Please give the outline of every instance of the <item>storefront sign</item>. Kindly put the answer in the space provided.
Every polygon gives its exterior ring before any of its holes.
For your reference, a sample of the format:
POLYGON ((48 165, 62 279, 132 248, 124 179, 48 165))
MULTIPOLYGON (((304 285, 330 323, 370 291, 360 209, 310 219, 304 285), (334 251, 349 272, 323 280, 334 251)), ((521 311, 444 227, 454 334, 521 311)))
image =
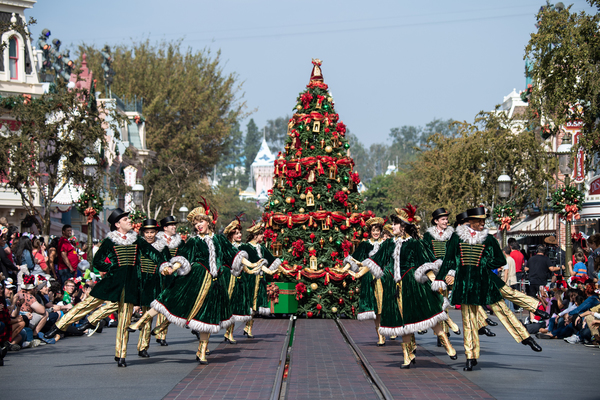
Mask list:
POLYGON ((590 184, 590 189, 588 194, 589 196, 596 195, 600 195, 600 177, 596 177, 590 184))

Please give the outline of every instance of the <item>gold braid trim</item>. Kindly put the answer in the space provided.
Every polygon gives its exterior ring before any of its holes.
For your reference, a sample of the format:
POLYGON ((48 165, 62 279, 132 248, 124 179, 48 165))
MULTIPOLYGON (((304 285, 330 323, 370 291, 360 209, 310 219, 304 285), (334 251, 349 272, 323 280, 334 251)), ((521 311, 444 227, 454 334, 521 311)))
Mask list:
POLYGON ((195 303, 191 313, 190 314, 187 319, 188 324, 194 316, 198 313, 202 306, 210 288, 212 284, 213 279, 211 274, 207 271, 204 278, 202 286, 195 303))

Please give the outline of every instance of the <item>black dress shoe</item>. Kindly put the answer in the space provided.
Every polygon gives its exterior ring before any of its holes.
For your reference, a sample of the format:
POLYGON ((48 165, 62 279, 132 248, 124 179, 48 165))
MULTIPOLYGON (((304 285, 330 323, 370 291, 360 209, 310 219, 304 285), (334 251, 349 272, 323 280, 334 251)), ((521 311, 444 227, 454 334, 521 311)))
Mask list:
POLYGON ((156 342, 160 344, 162 346, 168 346, 168 342, 167 344, 166 340, 158 339, 156 339, 156 342))
POLYGON ((472 371, 473 367, 478 364, 476 359, 467 359, 465 367, 462 369, 465 371, 472 371))
POLYGON ((534 313, 534 315, 539 317, 543 319, 544 320, 549 319, 552 317, 546 311, 537 309, 534 313))
POLYGON ((451 356, 450 357, 449 355, 450 359, 455 360, 457 360, 458 357, 456 353, 455 355, 451 356))
POLYGON ((119 361, 119 357, 115 356, 114 359, 117 363, 119 361))
POLYGON ((438 335, 437 340, 437 347, 442 347, 442 343, 440 338, 439 337, 438 335))
POLYGON ((147 351, 148 350, 142 350, 138 352, 138 355, 139 357, 148 358, 150 357, 147 351))
POLYGON ((524 345, 529 345, 533 351, 540 352, 542 351, 542 349, 539 345, 532 337, 528 337, 528 338, 522 341, 521 343, 524 345))
POLYGON ((78 328, 79 333, 80 332, 83 332, 89 329, 95 329, 96 327, 97 326, 93 324, 88 321, 78 328))
POLYGON ((127 367, 127 366, 125 358, 119 358, 117 362, 118 362, 118 367, 127 367))
POLYGON ((407 364, 401 364, 400 368, 403 369, 410 369, 411 363, 407 364))
POLYGON ((421 330, 423 331, 418 331, 418 333, 419 335, 423 335, 427 333, 427 330, 421 330))
POLYGON ((479 335, 485 335, 489 337, 493 337, 497 335, 494 333, 486 327, 483 327, 479 329, 478 332, 479 335))
POLYGON ((51 339, 54 338, 57 334, 62 333, 64 333, 65 332, 61 330, 55 325, 43 336, 47 339, 51 339))
POLYGON ((207 360, 205 361, 201 360, 199 356, 196 355, 196 361, 200 362, 199 363, 199 364, 204 365, 208 365, 208 361, 207 360))
POLYGON ((457 335, 461 335, 461 331, 459 328, 457 331, 453 331, 454 334, 457 335))
POLYGON ((490 326, 497 326, 498 324, 498 323, 494 321, 489 318, 486 318, 486 323, 490 326))

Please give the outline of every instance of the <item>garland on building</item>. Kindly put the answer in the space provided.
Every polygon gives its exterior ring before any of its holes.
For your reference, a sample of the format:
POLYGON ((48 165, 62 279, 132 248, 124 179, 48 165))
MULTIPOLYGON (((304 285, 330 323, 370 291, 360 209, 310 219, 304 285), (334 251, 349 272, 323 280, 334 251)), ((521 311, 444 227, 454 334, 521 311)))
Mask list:
POLYGON ((562 219, 573 220, 571 219, 579 220, 580 218, 579 212, 584 201, 584 192, 578 189, 574 186, 569 186, 567 187, 560 188, 553 193, 552 198, 552 205, 553 211, 559 215, 562 219))
POLYGON ((94 219, 99 220, 99 213, 103 210, 104 200, 99 196, 95 193, 91 193, 87 192, 82 193, 76 203, 76 207, 79 213, 87 217, 87 223, 90 224, 94 219))
POLYGON ((512 223, 516 217, 515 206, 511 203, 507 203, 509 204, 498 205, 494 207, 493 211, 493 215, 495 224, 499 226, 499 230, 509 231, 512 223))
POLYGON ((132 222, 133 226, 133 228, 138 234, 144 220, 148 218, 147 213, 141 210, 135 209, 130 213, 129 217, 132 222))

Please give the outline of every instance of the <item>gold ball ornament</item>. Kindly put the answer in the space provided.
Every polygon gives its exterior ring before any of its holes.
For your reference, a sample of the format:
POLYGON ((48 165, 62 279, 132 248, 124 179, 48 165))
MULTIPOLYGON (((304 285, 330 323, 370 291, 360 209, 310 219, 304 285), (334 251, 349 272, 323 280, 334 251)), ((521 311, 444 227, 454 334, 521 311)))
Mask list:
POLYGON ((331 242, 333 242, 333 239, 331 235, 329 238, 330 243, 331 242))
POLYGON ((306 197, 307 196, 303 193, 300 195, 300 199, 304 200, 306 197))
POLYGON ((343 187, 342 190, 344 192, 348 192, 348 188, 347 187, 343 187))
POLYGON ((339 227, 338 229, 337 225, 334 229, 335 231, 339 231, 339 227))
POLYGON ((304 211, 304 208, 300 208, 299 211, 300 213, 304 213, 305 209, 304 211))
POLYGON ((338 177, 337 180, 338 184, 339 183, 341 182, 341 178, 338 177))
POLYGON ((331 153, 333 150, 333 148, 329 145, 325 147, 326 154, 327 153, 331 153))
POLYGON ((317 194, 317 199, 320 199, 321 197, 321 195, 319 194, 317 194))
POLYGON ((277 204, 275 205, 279 204, 279 200, 275 199, 277 200, 274 200, 274 204, 277 204))
POLYGON ((346 281, 343 281, 342 286, 345 288, 347 285, 346 281))
POLYGON ((318 289, 318 284, 316 283, 312 283, 310 286, 313 291, 318 289))
POLYGON ((330 102, 332 101, 332 97, 328 97, 327 99, 329 103, 330 102))
POLYGON ((281 233, 283 234, 285 232, 284 229, 281 229, 281 233))
POLYGON ((285 199, 286 203, 289 203, 287 204, 291 203, 291 197, 288 197, 285 199))
POLYGON ((303 230, 307 230, 307 229, 306 225, 304 225, 302 226, 303 230))
POLYGON ((334 312, 334 314, 338 312, 338 311, 337 307, 332 307, 331 310, 333 314, 334 312))
POLYGON ((342 154, 339 152, 337 153, 338 157, 342 157, 342 154))
POLYGON ((301 110, 302 108, 301 104, 300 106, 299 104, 296 108, 297 110, 301 110))
POLYGON ((356 294, 360 293, 360 288, 358 287, 356 287, 355 292, 356 294))

